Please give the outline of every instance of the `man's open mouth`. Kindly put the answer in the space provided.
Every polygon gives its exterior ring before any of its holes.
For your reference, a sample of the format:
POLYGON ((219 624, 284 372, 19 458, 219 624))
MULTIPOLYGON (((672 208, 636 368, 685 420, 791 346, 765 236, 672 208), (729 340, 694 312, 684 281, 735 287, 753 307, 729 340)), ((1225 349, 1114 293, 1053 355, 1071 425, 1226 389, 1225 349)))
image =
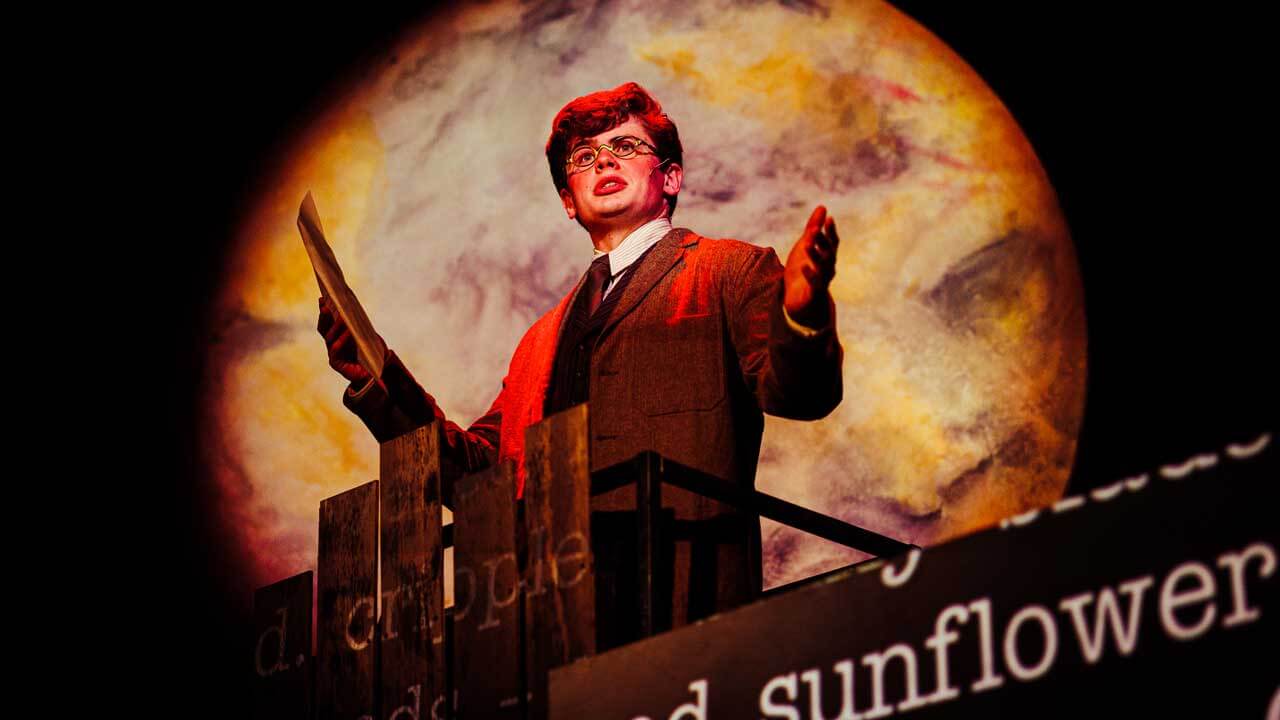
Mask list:
POLYGON ((626 187, 626 183, 619 178, 610 177, 602 180, 595 186, 594 193, 597 195, 604 195, 616 192, 626 187))

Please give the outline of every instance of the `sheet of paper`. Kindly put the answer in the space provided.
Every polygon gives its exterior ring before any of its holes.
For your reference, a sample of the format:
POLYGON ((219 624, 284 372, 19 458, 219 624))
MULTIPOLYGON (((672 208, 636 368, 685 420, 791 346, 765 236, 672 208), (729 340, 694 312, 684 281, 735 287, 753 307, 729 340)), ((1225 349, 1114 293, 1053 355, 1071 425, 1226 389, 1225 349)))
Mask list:
POLYGON ((312 195, 308 192, 301 203, 297 224, 322 293, 330 302, 338 316, 349 328, 356 343, 358 362, 375 377, 381 376, 386 354, 386 346, 374 329, 365 311, 345 279, 340 266, 324 234, 312 195))

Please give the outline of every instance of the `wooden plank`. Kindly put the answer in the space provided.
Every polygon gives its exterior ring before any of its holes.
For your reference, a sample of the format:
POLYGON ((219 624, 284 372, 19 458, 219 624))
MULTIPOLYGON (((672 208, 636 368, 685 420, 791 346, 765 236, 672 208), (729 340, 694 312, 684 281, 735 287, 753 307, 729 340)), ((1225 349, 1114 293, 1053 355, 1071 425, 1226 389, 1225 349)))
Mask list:
POLYGON ((254 673, 255 696, 254 717, 263 720, 310 720, 313 684, 312 663, 312 605, 314 572, 308 571, 256 590, 254 597, 254 673))
POLYGON ((516 552, 516 514, 514 468, 510 463, 504 463, 460 480, 455 489, 454 682, 458 718, 521 718, 523 709, 520 699, 522 693, 521 654, 520 575, 516 552))
POLYGON ((455 606, 451 606, 444 609, 445 643, 446 658, 445 687, 446 701, 442 713, 431 719, 448 718, 452 719, 456 717, 457 694, 455 677, 456 673, 456 663, 452 660, 455 656, 456 640, 454 614, 455 606))
POLYGON ((527 476, 524 494, 524 522, 528 548, 525 570, 526 611, 525 634, 526 674, 530 700, 529 719, 538 720, 547 717, 547 682, 550 669, 595 653, 595 590, 590 528, 590 485, 587 405, 583 404, 558 413, 526 429, 525 447, 527 476))
POLYGON ((380 445, 381 535, 381 692, 386 718, 420 718, 443 717, 445 663, 441 526, 442 521, 438 445, 438 424, 432 423, 380 445))
POLYGON ((318 658, 316 712, 318 720, 358 720, 366 716, 379 717, 376 703, 375 664, 377 639, 375 634, 378 524, 378 482, 374 481, 320 502, 318 569, 318 658))

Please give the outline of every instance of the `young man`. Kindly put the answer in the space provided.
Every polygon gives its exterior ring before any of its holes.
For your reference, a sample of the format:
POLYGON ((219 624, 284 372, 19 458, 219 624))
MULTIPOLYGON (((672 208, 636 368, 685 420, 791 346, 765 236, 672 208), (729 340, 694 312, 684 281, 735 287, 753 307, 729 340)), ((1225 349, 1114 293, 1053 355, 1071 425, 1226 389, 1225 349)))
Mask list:
MULTIPOLYGON (((390 350, 382 377, 373 379, 356 362, 351 337, 322 302, 319 329, 328 344, 331 365, 351 382, 343 401, 383 441, 437 418, 441 422, 444 495, 449 500, 453 478, 504 459, 518 464, 518 492, 523 490, 523 430, 546 416, 589 400, 591 471, 615 466, 645 451, 730 482, 753 487, 765 413, 797 419, 823 418, 840 402, 842 351, 835 334, 834 304, 829 293, 838 241, 833 220, 817 206, 783 267, 772 250, 736 241, 705 238, 669 222, 683 183, 682 150, 676 127, 643 87, 630 83, 573 100, 556 115, 545 153, 566 214, 587 230, 597 256, 576 288, 530 328, 515 350, 502 390, 487 413, 465 430, 448 420, 390 350)), ((663 505, 675 514, 669 530, 672 573, 664 578, 672 597, 659 625, 675 627, 755 598, 761 590, 759 518, 669 486, 663 489, 663 505)), ((631 639, 633 632, 614 620, 629 615, 625 592, 615 589, 600 596, 601 650, 631 639)), ((634 510, 634 492, 626 486, 592 499, 593 514, 634 510)), ((603 560, 610 530, 592 523, 598 578, 611 572, 603 560)), ((625 529, 613 540, 626 542, 625 529)), ((613 553, 624 564, 627 553, 613 553)))

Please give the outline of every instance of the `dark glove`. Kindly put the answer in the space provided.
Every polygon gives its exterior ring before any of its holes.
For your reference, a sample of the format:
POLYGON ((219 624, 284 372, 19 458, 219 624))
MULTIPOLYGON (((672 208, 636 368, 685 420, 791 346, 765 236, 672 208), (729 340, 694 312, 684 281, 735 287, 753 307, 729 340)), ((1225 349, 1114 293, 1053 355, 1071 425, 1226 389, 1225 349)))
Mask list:
POLYGON ((342 320, 333 310, 327 298, 322 296, 319 300, 319 316, 317 329, 324 339, 327 347, 329 363, 332 368, 358 388, 365 386, 373 377, 358 361, 356 344, 349 329, 342 320))

